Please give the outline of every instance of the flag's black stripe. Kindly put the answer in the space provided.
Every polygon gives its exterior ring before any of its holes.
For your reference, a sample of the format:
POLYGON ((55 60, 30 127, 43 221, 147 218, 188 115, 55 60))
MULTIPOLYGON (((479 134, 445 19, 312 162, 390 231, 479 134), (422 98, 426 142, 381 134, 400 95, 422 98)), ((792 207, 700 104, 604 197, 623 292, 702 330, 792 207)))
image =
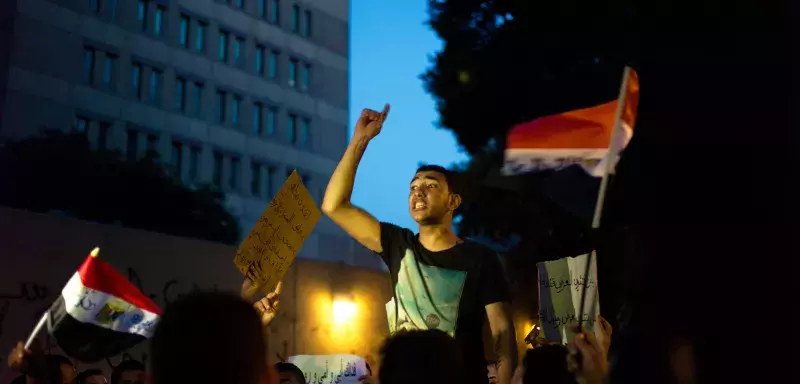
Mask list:
POLYGON ((67 313, 63 297, 59 296, 49 310, 52 324, 51 334, 65 353, 78 360, 85 362, 95 362, 119 354, 147 339, 143 335, 116 331, 101 327, 94 324, 80 322, 67 313))

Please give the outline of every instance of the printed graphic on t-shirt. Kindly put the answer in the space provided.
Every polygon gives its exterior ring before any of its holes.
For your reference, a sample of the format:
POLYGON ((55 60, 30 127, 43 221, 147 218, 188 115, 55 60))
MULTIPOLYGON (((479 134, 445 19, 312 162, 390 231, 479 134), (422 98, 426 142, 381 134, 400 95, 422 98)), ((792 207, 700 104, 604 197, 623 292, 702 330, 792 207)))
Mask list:
POLYGON ((396 306, 393 298, 386 306, 390 329, 393 334, 397 330, 417 330, 438 329, 455 337, 459 306, 466 278, 468 272, 441 268, 420 263, 416 259, 412 249, 407 249, 400 265, 395 293, 398 302, 396 306), (395 307, 399 313, 395 317, 395 307))

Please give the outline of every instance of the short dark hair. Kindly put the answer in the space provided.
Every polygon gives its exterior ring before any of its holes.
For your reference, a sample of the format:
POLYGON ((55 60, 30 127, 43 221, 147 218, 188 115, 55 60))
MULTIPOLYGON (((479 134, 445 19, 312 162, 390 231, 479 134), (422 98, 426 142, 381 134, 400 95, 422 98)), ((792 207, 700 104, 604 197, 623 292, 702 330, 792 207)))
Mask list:
POLYGON ((379 383, 384 384, 396 384, 413 382, 418 384, 449 383, 458 383, 465 382, 463 357, 457 341, 444 332, 437 330, 417 330, 413 331, 400 331, 386 340, 380 351, 382 364, 379 373, 379 383))
POLYGON ((275 364, 276 370, 280 373, 292 373, 300 377, 302 383, 306 383, 306 379, 303 372, 295 365, 291 363, 285 362, 279 362, 275 364))
POLYGON ((441 173, 444 177, 448 187, 449 192, 453 194, 460 194, 461 192, 457 173, 449 170, 442 166, 438 165, 429 164, 427 165, 422 165, 418 167, 415 173, 424 172, 436 172, 441 173))
POLYGON ((114 367, 112 373, 110 380, 110 384, 119 384, 124 373, 130 371, 145 371, 145 367, 144 364, 136 360, 128 359, 124 360, 114 367))
POLYGON ((197 291, 180 297, 168 306, 161 317, 150 342, 151 362, 150 376, 154 384, 177 383, 256 383, 262 375, 267 372, 267 352, 260 319, 252 305, 232 294, 220 292, 197 291))
POLYGON ((563 345, 557 344, 550 344, 527 350, 522 362, 525 369, 523 379, 523 384, 532 383, 577 384, 575 377, 568 371, 566 359, 567 359, 567 349, 563 345))
POLYGON ((102 370, 98 369, 88 369, 81 372, 81 373, 76 376, 76 381, 75 379, 76 384, 85 384, 84 381, 90 377, 93 376, 97 376, 97 375, 105 377, 105 376, 102 370))

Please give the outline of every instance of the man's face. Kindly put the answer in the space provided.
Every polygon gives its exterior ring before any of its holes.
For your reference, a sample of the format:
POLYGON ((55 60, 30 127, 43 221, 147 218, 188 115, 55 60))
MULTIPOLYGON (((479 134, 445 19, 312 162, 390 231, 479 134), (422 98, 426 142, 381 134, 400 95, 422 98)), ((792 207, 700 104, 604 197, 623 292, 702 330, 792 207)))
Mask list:
POLYGON ((145 384, 146 380, 145 372, 140 370, 126 370, 120 375, 120 379, 119 384, 145 384))
POLYGON ((488 380, 489 384, 497 384, 498 382, 497 373, 497 369, 496 365, 492 363, 493 364, 487 364, 488 378, 488 380))
POLYGON ((418 224, 440 224, 448 212, 455 208, 452 200, 444 174, 434 171, 422 171, 416 173, 410 184, 409 197, 409 209, 412 217, 418 224))
POLYGON ((280 372, 279 375, 279 383, 282 384, 305 384, 303 380, 296 373, 292 372, 280 372))

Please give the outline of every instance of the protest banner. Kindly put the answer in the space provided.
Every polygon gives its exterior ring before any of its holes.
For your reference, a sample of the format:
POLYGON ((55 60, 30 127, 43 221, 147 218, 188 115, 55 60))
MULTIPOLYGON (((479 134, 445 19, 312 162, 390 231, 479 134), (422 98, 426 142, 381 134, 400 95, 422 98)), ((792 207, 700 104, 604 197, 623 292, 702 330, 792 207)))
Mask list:
POLYGON ((253 287, 264 292, 271 292, 283 277, 307 237, 312 231, 320 217, 321 213, 302 181, 298 173, 294 170, 239 247, 234 258, 234 262, 241 273, 254 282, 253 287))
POLYGON ((589 259, 589 254, 575 257, 568 257, 553 261, 537 263, 539 284, 539 322, 546 340, 555 342, 568 343, 576 335, 567 329, 567 325, 577 323, 578 317, 581 312, 581 299, 586 289, 582 324, 597 332, 596 317, 599 313, 599 298, 597 284, 597 277, 596 258, 589 259), (586 273, 587 262, 591 262, 588 275, 586 273))
POLYGON ((299 355, 290 357, 287 361, 298 367, 304 374, 307 384, 358 384, 358 378, 367 373, 365 360, 359 356, 343 354, 335 355, 299 355))

